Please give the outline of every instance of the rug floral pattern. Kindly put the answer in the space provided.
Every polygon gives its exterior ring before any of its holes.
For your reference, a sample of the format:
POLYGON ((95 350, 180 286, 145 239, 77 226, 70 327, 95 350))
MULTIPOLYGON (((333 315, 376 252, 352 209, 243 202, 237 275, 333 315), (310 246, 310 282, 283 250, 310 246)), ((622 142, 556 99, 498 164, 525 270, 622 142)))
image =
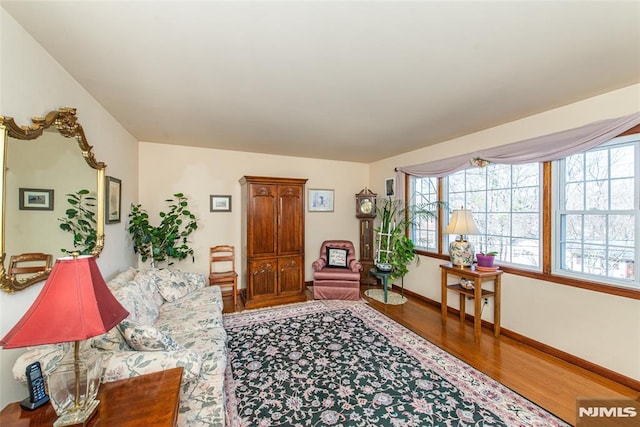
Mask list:
POLYGON ((539 426, 566 425, 560 420, 361 302, 311 302, 277 308, 225 315, 225 325, 229 338, 229 353, 227 373, 228 424, 234 426, 539 426))

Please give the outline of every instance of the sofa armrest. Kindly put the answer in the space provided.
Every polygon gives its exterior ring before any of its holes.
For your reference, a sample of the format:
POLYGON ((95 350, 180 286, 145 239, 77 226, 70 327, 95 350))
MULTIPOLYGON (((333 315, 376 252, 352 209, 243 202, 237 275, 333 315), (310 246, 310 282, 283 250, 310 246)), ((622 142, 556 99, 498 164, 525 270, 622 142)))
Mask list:
POLYGON ((325 267, 327 262, 326 261, 324 258, 320 258, 318 259, 312 263, 312 267, 314 271, 319 271, 323 269, 325 267))
POLYGON ((352 259, 349 265, 351 271, 354 272, 358 272, 362 270, 362 265, 360 262, 360 261, 354 259, 353 261, 352 259))
POLYGON ((13 366, 12 372, 15 380, 26 385, 26 367, 39 360, 44 377, 52 373, 56 368, 58 364, 63 358, 69 348, 69 344, 56 344, 28 347, 26 352, 19 356, 13 366))
POLYGON ((103 382, 110 382, 182 366, 183 370, 182 383, 185 384, 197 380, 200 375, 202 360, 199 354, 192 350, 176 350, 174 351, 102 351, 98 352, 102 355, 103 375, 103 382))

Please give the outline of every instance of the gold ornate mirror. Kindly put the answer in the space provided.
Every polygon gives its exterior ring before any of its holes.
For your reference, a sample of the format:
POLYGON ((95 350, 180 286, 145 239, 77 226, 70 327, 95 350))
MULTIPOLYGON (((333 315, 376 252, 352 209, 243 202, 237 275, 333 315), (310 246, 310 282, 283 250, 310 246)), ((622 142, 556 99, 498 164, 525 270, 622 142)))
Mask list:
POLYGON ((104 247, 105 164, 96 160, 73 108, 62 108, 48 114, 43 118, 32 118, 32 126, 18 126, 12 117, 0 116, 0 130, 3 136, 4 148, 0 155, 0 162, 3 172, 0 176, 2 193, 0 200, 2 216, 0 226, 0 289, 9 293, 22 290, 47 278, 51 269, 51 265, 43 271, 34 272, 27 267, 24 274, 12 274, 5 261, 11 257, 29 253, 26 258, 35 258, 34 253, 50 255, 52 260, 65 255, 65 251, 74 246, 74 235, 61 229, 60 225, 68 208, 73 207, 68 196, 81 190, 96 198, 91 210, 95 209, 95 245, 90 253, 97 257, 104 247))

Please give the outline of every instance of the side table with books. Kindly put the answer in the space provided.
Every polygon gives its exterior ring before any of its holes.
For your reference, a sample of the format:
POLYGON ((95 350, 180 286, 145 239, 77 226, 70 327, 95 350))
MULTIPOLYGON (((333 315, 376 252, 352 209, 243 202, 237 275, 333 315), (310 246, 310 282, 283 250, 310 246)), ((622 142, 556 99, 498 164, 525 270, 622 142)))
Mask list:
POLYGON ((499 338, 500 332, 501 288, 501 276, 504 272, 498 268, 481 268, 476 266, 466 267, 454 266, 450 263, 440 265, 441 269, 441 308, 442 324, 446 325, 448 307, 447 304, 447 295, 450 290, 459 294, 460 312, 460 319, 463 324, 466 316, 466 298, 474 298, 474 333, 475 341, 479 343, 481 332, 481 310, 483 298, 493 297, 494 301, 494 336, 499 338), (483 289, 483 283, 489 281, 494 281, 493 290, 483 289), (458 278, 458 283, 452 284, 448 284, 448 276, 450 275, 458 278))

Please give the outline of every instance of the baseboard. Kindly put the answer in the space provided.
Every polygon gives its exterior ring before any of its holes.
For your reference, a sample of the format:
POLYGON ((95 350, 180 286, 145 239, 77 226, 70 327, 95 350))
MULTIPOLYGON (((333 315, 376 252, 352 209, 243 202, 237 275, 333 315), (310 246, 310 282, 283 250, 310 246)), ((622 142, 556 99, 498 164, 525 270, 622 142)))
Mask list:
MULTIPOLYGON (((619 383, 636 391, 640 391, 640 381, 626 376, 571 354, 556 348, 530 338, 513 331, 501 327, 501 334, 521 343, 579 367, 596 374, 619 383)), ((404 289, 404 293, 416 299, 440 309, 441 303, 406 289, 404 289)), ((482 327, 493 330, 493 323, 482 320, 482 327)), ((459 317, 459 310, 448 306, 447 311, 459 317)), ((473 321, 473 316, 466 314, 467 320, 473 321)))

